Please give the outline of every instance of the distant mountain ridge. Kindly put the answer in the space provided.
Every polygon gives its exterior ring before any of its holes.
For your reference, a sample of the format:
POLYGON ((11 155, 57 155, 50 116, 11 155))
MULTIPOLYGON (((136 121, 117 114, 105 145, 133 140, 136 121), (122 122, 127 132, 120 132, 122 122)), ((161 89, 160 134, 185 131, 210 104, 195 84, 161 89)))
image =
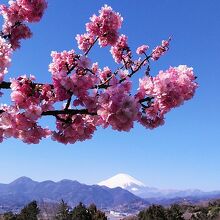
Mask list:
POLYGON ((216 191, 206 192, 196 189, 182 190, 177 190, 173 189, 169 190, 165 190, 146 186, 145 184, 131 176, 127 174, 121 173, 101 182, 97 184, 101 186, 106 186, 110 188, 119 187, 120 187, 134 194, 139 197, 146 199, 149 201, 153 201, 168 200, 172 200, 176 198, 178 199, 191 197, 189 198, 208 198, 206 197, 215 198, 216 196, 220 197, 220 191, 216 191))
POLYGON ((97 185, 88 185, 80 183, 77 181, 67 180, 63 180, 56 182, 49 180, 41 182, 34 181, 27 177, 21 177, 8 184, 0 184, 0 213, 14 210, 15 212, 31 201, 36 200, 41 204, 45 203, 50 204, 58 204, 62 199, 71 206, 75 206, 80 202, 88 205, 92 203, 96 204, 98 208, 130 213, 135 213, 140 210, 151 204, 158 204, 167 205, 175 203, 183 203, 194 204, 201 201, 207 201, 210 199, 220 198, 220 191, 206 192, 199 190, 162 190, 152 187, 148 187, 140 181, 126 174, 119 174, 111 178, 101 182, 97 185))
POLYGON ((62 199, 66 202, 71 206, 76 206, 79 202, 83 202, 86 206, 94 202, 97 206, 97 207, 110 209, 113 208, 127 206, 132 206, 132 204, 142 204, 146 206, 147 202, 131 193, 130 192, 119 187, 112 189, 104 186, 94 185, 90 185, 82 184, 76 181, 68 180, 62 180, 58 182, 48 181, 38 182, 26 177, 22 177, 8 184, 0 184, 0 206, 13 207, 19 206, 22 207, 32 200, 36 200, 40 202, 57 203, 62 199))

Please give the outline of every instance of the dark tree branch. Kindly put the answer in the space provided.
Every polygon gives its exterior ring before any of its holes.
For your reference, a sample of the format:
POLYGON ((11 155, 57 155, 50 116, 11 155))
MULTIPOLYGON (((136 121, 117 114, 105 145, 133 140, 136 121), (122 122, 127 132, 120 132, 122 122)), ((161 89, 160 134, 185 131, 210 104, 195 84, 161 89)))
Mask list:
POLYGON ((10 86, 11 86, 11 82, 7 82, 3 81, 0 85, 0 89, 11 89, 10 86))
POLYGON ((74 65, 70 68, 67 69, 67 75, 69 75, 74 69, 77 65, 78 64, 74 65))
MULTIPOLYGON (((133 71, 127 76, 131 78, 138 70, 139 72, 139 70, 146 61, 148 62, 148 61, 151 56, 149 56, 145 58, 138 66, 135 70, 131 70, 133 71)), ((126 80, 126 78, 124 78, 120 80, 119 83, 120 83, 126 80)))
POLYGON ((141 99, 140 98, 139 103, 148 102, 152 101, 154 98, 155 97, 147 97, 143 99, 141 99))
POLYGON ((97 41, 98 41, 99 37, 96 37, 95 41, 92 43, 88 49, 84 54, 86 57, 90 51, 97 41))
MULTIPOLYGON (((11 82, 2 81, 4 82, 0 83, 0 89, 11 89, 11 88, 10 85, 11 87, 11 82)), ((47 85, 43 83, 32 83, 33 86, 40 86, 47 85)), ((54 88, 55 87, 51 84, 47 84, 50 85, 52 87, 50 88, 54 88)))
POLYGON ((65 110, 69 109, 71 102, 72 96, 72 92, 71 95, 67 102, 64 110, 65 110))
MULTIPOLYGON (((67 110, 63 109, 65 110, 53 110, 44 112, 40 115, 45 116, 54 116, 66 114, 67 116, 68 114, 71 115, 82 114, 93 115, 97 115, 97 113, 92 113, 87 110, 89 109, 65 109, 67 110)), ((0 110, 0 114, 5 112, 4 110, 0 110)))

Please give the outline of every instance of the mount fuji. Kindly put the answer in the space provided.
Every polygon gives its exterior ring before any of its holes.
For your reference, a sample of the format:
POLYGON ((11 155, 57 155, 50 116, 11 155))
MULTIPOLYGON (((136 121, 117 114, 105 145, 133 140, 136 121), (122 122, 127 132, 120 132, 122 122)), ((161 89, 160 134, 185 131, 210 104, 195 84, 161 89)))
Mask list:
POLYGON ((121 173, 118 174, 106 180, 100 182, 98 185, 103 186, 105 186, 109 188, 113 188, 120 187, 123 189, 127 190, 132 193, 140 197, 145 198, 151 198, 158 197, 162 196, 162 195, 159 189, 152 187, 147 187, 145 184, 131 176, 127 174, 121 173))
POLYGON ((141 181, 137 180, 131 176, 127 174, 120 173, 110 178, 99 183, 97 184, 101 186, 105 186, 109 188, 113 188, 120 187, 129 191, 137 191, 140 189, 138 188, 147 187, 141 181))
POLYGON ((184 198, 191 197, 198 198, 211 197, 220 196, 220 191, 216 191, 206 192, 196 189, 179 190, 171 189, 160 189, 146 186, 145 184, 131 176, 127 174, 121 173, 101 182, 97 185, 104 186, 105 186, 109 188, 113 188, 120 187, 123 189, 127 190, 135 195, 145 199, 153 198, 158 199, 165 199, 184 198))

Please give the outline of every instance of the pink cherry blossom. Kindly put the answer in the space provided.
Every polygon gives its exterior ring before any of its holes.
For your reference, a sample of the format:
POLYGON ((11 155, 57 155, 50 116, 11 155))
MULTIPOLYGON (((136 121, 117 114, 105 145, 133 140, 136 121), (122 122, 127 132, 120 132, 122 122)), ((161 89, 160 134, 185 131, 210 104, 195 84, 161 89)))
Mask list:
POLYGON ((116 63, 119 63, 128 56, 129 50, 129 48, 127 42, 127 36, 123 35, 121 35, 118 39, 114 46, 112 46, 110 51, 116 63))
POLYGON ((93 45, 94 41, 95 41, 94 36, 90 35, 92 34, 86 33, 82 35, 77 34, 79 35, 76 36, 76 39, 78 44, 78 48, 83 51, 85 52, 93 45))
POLYGON ((93 134, 96 129, 96 126, 97 116, 81 115, 75 115, 69 118, 69 123, 68 120, 68 116, 69 115, 65 116, 66 115, 62 116, 62 119, 66 119, 67 121, 66 123, 60 120, 57 120, 56 124, 58 131, 59 132, 53 132, 52 137, 52 139, 65 144, 71 143, 72 144, 76 142, 77 141, 83 141, 87 139, 91 139, 93 134))
POLYGON ((85 56, 80 56, 77 62, 77 68, 84 69, 89 69, 91 66, 91 62, 89 58, 85 56))
MULTIPOLYGON (((20 8, 20 9, 19 13, 23 15, 24 19, 29 22, 39 22, 42 17, 46 8, 47 8, 47 4, 45 0, 36 0, 32 1, 28 0, 16 0, 17 4, 20 8)), ((12 4, 11 5, 12 7, 12 4)))
POLYGON ((30 119, 35 121, 41 117, 42 112, 42 108, 40 106, 34 105, 33 104, 29 106, 25 113, 25 116, 30 119))
POLYGON ((12 0, 10 1, 9 2, 9 7, 8 7, 5 5, 1 5, 0 9, 3 16, 7 23, 13 25, 17 22, 21 22, 25 21, 30 22, 39 22, 42 17, 44 12, 47 7, 47 4, 45 0, 36 0, 32 1, 28 0, 15 0, 17 1, 12 0))
POLYGON ((157 60, 163 55, 164 55, 164 54, 169 48, 169 43, 171 39, 170 37, 168 40, 163 40, 160 46, 158 46, 153 50, 151 55, 152 59, 152 60, 156 61, 157 60))
POLYGON ((25 109, 27 112, 26 111, 26 115, 28 118, 28 114, 32 119, 36 118, 35 120, 39 118, 42 111, 45 111, 53 109, 53 105, 55 101, 55 96, 53 92, 51 90, 51 86, 46 84, 44 85, 40 85, 36 86, 34 83, 35 77, 31 75, 29 79, 26 75, 22 75, 24 76, 19 77, 16 79, 11 79, 11 90, 12 88, 11 99, 15 105, 21 109, 25 109))
POLYGON ((156 116, 152 118, 147 114, 145 115, 146 114, 142 115, 141 115, 138 121, 145 127, 149 129, 153 129, 158 127, 164 125, 165 121, 164 123, 164 117, 163 113, 162 115, 156 115, 156 116))
POLYGON ((19 113, 19 109, 15 107, 11 106, 2 106, 1 109, 3 109, 5 113, 0 114, 0 140, 4 140, 2 139, 5 138, 12 137, 21 139, 24 142, 30 144, 32 143, 35 144, 39 143, 40 139, 48 137, 51 133, 51 131, 47 128, 43 128, 36 123, 36 122, 25 116, 25 113, 19 113))
POLYGON ((149 46, 147 45, 143 45, 139 47, 138 47, 136 51, 136 53, 140 55, 146 52, 149 48, 149 46))
MULTIPOLYGON (((129 131, 133 126, 133 122, 137 119, 138 109, 138 104, 134 97, 130 96, 128 91, 125 90, 123 84, 125 83, 122 83, 122 84, 116 87, 111 88, 111 87, 101 94, 98 100, 100 106, 97 112, 98 115, 102 117, 104 127, 111 125, 113 129, 121 131, 129 131)), ((129 80, 126 83, 130 84, 129 80)), ((129 89, 130 89, 127 85, 125 86, 129 89)))
POLYGON ((19 133, 18 138, 22 140, 24 143, 31 144, 38 144, 42 138, 46 138, 50 136, 52 132, 47 128, 42 128, 42 127, 38 125, 34 125, 34 126, 27 130, 23 130, 19 131, 19 133))
POLYGON ((33 77, 28 78, 26 75, 22 75, 24 76, 19 77, 16 79, 11 79, 11 87, 12 91, 11 96, 12 101, 20 108, 24 108, 24 109, 28 108, 31 104, 39 103, 39 96, 38 92, 35 88, 34 84, 32 83, 33 77))
POLYGON ((94 62, 96 63, 93 63, 91 69, 94 74, 98 74, 97 73, 99 69, 99 67, 98 62, 94 62))
POLYGON ((14 1, 13 0, 9 1, 9 8, 5 5, 0 5, 0 12, 3 16, 4 20, 3 28, 2 32, 4 36, 8 39, 11 45, 14 50, 20 47, 20 40, 29 38, 33 35, 32 34, 30 30, 24 22, 39 22, 42 17, 44 12, 47 7, 47 4, 45 0, 36 0, 32 1, 28 0, 18 0, 14 1))
POLYGON ((105 68, 104 66, 103 70, 100 70, 99 73, 99 77, 101 80, 101 82, 105 82, 107 79, 111 77, 113 73, 112 72, 110 68, 106 66, 105 68))
POLYGON ((138 91, 137 97, 142 100, 145 96, 153 98, 153 103, 147 108, 145 110, 146 115, 139 118, 139 121, 147 127, 148 127, 149 118, 151 123, 152 128, 157 127, 154 125, 159 125, 163 124, 164 115, 172 109, 184 103, 184 101, 188 100, 192 98, 198 85, 195 81, 195 77, 193 71, 193 69, 188 67, 184 65, 181 65, 177 67, 170 67, 166 72, 160 71, 158 75, 154 77, 144 77, 140 82, 139 93, 138 91), (143 118, 146 118, 146 124, 144 123, 143 118))
POLYGON ((12 30, 10 26, 4 26, 3 28, 4 34, 10 36, 9 41, 13 50, 20 48, 20 40, 23 39, 27 39, 31 38, 32 34, 32 33, 29 27, 24 24, 19 24, 21 25, 15 26, 12 30))
POLYGON ((155 77, 154 82, 154 91, 157 97, 160 107, 161 111, 165 113, 169 111, 172 108, 177 107, 182 104, 183 104, 184 101, 192 98, 194 94, 197 87, 197 83, 194 82, 195 78, 193 71, 193 69, 188 67, 184 65, 181 65, 177 67, 170 67, 166 72, 160 71, 159 74, 155 77))
POLYGON ((61 72, 61 71, 66 72, 70 69, 75 65, 76 65, 76 61, 78 60, 77 56, 78 57, 75 53, 75 51, 73 50, 68 51, 64 50, 63 52, 59 52, 53 51, 51 52, 52 62, 49 66, 49 71, 53 74, 55 74, 61 72))
POLYGON ((109 45, 113 45, 116 43, 118 36, 118 29, 122 27, 121 26, 123 19, 119 13, 114 12, 110 6, 105 5, 99 12, 99 16, 95 15, 94 15, 90 18, 91 22, 87 23, 86 26, 86 30, 93 36, 99 37, 99 43, 101 47, 103 47, 109 45))
POLYGON ((129 71, 127 70, 119 70, 118 72, 118 76, 119 75, 121 79, 125 79, 128 78, 129 74, 129 71))
POLYGON ((8 68, 11 62, 12 49, 11 48, 9 44, 7 43, 5 39, 3 39, 0 35, 0 84, 3 80, 4 76, 7 72, 7 68, 8 68))

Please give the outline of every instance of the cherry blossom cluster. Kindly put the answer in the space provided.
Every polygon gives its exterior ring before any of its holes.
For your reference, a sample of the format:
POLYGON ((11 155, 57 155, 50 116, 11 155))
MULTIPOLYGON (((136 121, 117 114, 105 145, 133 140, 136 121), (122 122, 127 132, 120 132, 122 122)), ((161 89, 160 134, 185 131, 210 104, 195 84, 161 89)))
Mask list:
POLYGON ((90 18, 90 22, 86 24, 86 27, 87 33, 81 35, 77 34, 76 39, 78 43, 79 49, 80 49, 85 52, 89 50, 89 48, 93 45, 96 40, 98 40, 100 47, 104 47, 108 45, 114 45, 116 42, 118 38, 119 33, 118 31, 121 27, 123 19, 119 13, 114 12, 110 6, 105 5, 99 12, 99 15, 94 15, 90 18))
POLYGON ((77 141, 83 141, 87 139, 91 139, 92 138, 92 134, 95 132, 97 124, 97 116, 83 115, 78 114, 70 117, 69 115, 63 115, 58 121, 57 119, 56 126, 58 131, 54 131, 52 135, 52 139, 61 143, 67 144, 69 143, 73 144, 77 141))
POLYGON ((169 41, 172 39, 170 38, 167 40, 163 40, 160 46, 157 46, 153 51, 151 55, 152 56, 152 60, 156 61, 157 60, 163 55, 164 55, 164 54, 169 48, 169 41))
POLYGON ((3 5, 0 6, 1 14, 3 15, 4 21, 2 32, 2 35, 7 38, 8 38, 12 48, 16 49, 20 47, 20 40, 30 38, 32 34, 30 29, 29 28, 24 22, 39 22, 42 17, 44 12, 47 7, 47 4, 45 0, 36 0, 32 1, 28 0, 18 0, 14 1, 13 0, 9 1, 9 6, 3 5))
POLYGON ((130 58, 129 55, 130 50, 127 43, 127 36, 126 36, 122 34, 118 39, 115 44, 115 45, 112 46, 110 51, 116 63, 121 63, 124 59, 124 61, 128 58, 130 58))
POLYGON ((0 141, 4 141, 4 138, 8 138, 12 137, 20 139, 24 142, 28 144, 38 144, 41 139, 47 137, 51 135, 51 131, 47 128, 43 128, 37 124, 37 122, 30 117, 27 116, 24 112, 20 112, 18 107, 13 106, 1 106, 1 108, 4 112, 0 115, 0 141))
POLYGON ((138 47, 136 51, 137 54, 142 55, 140 54, 145 54, 146 52, 149 48, 149 46, 147 45, 143 45, 139 47, 138 47))
POLYGON ((100 46, 114 45, 116 42, 118 38, 118 29, 122 27, 121 26, 123 19, 119 13, 114 12, 110 6, 105 5, 99 12, 99 16, 94 15, 89 19, 92 21, 86 24, 86 29, 88 33, 89 33, 91 37, 98 37, 100 46))
POLYGON ((160 71, 158 75, 154 77, 147 77, 147 76, 140 80, 140 84, 139 91, 137 95, 139 98, 143 99, 147 96, 153 99, 153 101, 149 107, 150 108, 145 108, 144 113, 139 119, 141 123, 148 128, 154 128, 164 123, 164 115, 168 112, 173 108, 177 107, 184 103, 184 101, 188 100, 192 98, 198 85, 194 82, 195 78, 193 73, 193 69, 188 67, 185 65, 181 65, 177 67, 171 67, 165 71, 160 71))
POLYGON ((56 97, 58 101, 63 101, 69 98, 74 95, 83 102, 87 97, 89 93, 88 90, 95 86, 98 81, 98 77, 96 75, 93 71, 89 69, 90 65, 90 61, 87 57, 78 55, 72 50, 70 51, 64 51, 60 53, 53 51, 51 54, 52 58, 52 62, 49 66, 49 71, 51 72, 53 81, 54 88, 54 92, 56 97))
POLYGON ((2 27, 2 31, 0 33, 0 84, 3 80, 4 76, 7 72, 7 69, 10 64, 11 60, 12 51, 20 47, 20 39, 29 39, 32 35, 30 28, 24 23, 31 22, 39 22, 42 17, 44 12, 47 7, 47 4, 45 0, 36 0, 32 1, 28 0, 9 0, 9 6, 5 5, 0 5, 0 14, 4 17, 4 22, 2 27))
POLYGON ((140 45, 136 50, 136 60, 129 46, 127 36, 118 32, 122 24, 123 18, 109 6, 102 7, 98 15, 93 15, 86 25, 86 33, 77 35, 76 39, 80 52, 73 50, 59 52, 55 51, 51 52, 52 61, 49 65, 49 70, 52 79, 50 84, 37 83, 33 75, 28 76, 24 75, 11 79, 9 83, 2 80, 10 63, 12 51, 20 46, 20 39, 31 37, 31 32, 24 22, 36 22, 40 20, 47 6, 44 0, 18 0, 9 2, 9 7, 1 5, 1 13, 4 18, 3 29, 0 36, 0 89, 11 89, 11 97, 12 105, 0 105, 0 142, 9 137, 19 138, 26 143, 38 143, 43 138, 50 136, 53 140, 65 144, 91 139, 98 126, 105 128, 109 127, 118 131, 130 131, 136 121, 147 128, 152 129, 164 124, 165 116, 171 109, 177 107, 192 98, 198 86, 192 68, 183 65, 172 67, 165 71, 161 71, 156 75, 152 77, 150 60, 157 61, 169 49, 170 39, 162 41, 161 45, 157 46, 150 51, 148 44, 140 45), (113 59, 120 67, 113 70, 107 66, 101 68, 97 62, 93 62, 89 57, 89 53, 97 41, 102 48, 108 46, 113 59), (39 126, 39 120, 46 116, 55 116, 56 130, 39 126), (143 72, 144 76, 139 81, 139 87, 135 93, 131 78, 138 72, 143 72))
POLYGON ((29 78, 25 75, 24 75, 22 76, 21 76, 16 79, 11 79, 11 88, 12 92, 11 95, 11 99, 15 105, 17 107, 20 109, 24 109, 28 112, 24 113, 29 116, 32 119, 38 119, 43 111, 51 110, 53 109, 53 105, 55 101, 54 93, 52 91, 51 85, 47 84, 40 85, 38 84, 34 84, 35 77, 31 75, 29 78))
POLYGON ((89 48, 93 45, 95 41, 94 36, 89 33, 87 33, 80 35, 78 34, 76 37, 76 38, 78 45, 79 49, 85 52, 88 51, 89 48))
POLYGON ((120 84, 117 84, 106 89, 106 91, 101 94, 98 100, 100 106, 99 107, 97 113, 101 118, 103 122, 103 126, 107 128, 110 124, 114 130, 123 131, 129 131, 133 126, 134 121, 136 121, 139 109, 139 105, 138 101, 134 97, 130 95, 131 85, 131 81, 127 80, 120 84))
POLYGON ((0 115, 0 128, 2 136, 1 141, 3 137, 11 137, 18 138, 27 143, 33 143, 37 144, 41 139, 46 137, 52 133, 48 128, 43 128, 37 124, 37 120, 42 117, 42 112, 52 110, 55 99, 51 86, 46 84, 42 85, 34 84, 35 77, 30 75, 29 79, 26 75, 22 75, 16 79, 11 79, 11 88, 12 92, 11 95, 11 99, 14 105, 8 106, 5 105, 0 108, 5 111, 0 115))
POLYGON ((4 75, 8 72, 7 70, 11 62, 11 60, 12 50, 10 46, 6 41, 5 39, 0 36, 0 84, 3 81, 4 77, 4 75))

